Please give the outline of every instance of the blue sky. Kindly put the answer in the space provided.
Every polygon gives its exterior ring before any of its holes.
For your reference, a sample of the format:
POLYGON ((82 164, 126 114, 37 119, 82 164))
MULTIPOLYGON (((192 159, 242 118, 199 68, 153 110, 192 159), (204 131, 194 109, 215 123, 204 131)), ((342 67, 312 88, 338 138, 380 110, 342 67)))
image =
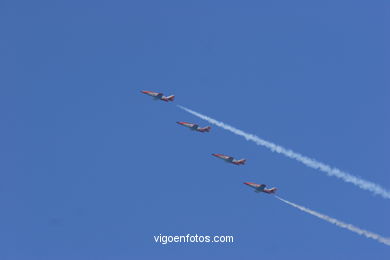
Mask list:
POLYGON ((384 1, 79 1, 1 1, 0 6, 0 80, 1 152, 0 177, 0 259, 149 259, 157 257, 175 259, 229 259, 262 257, 273 259, 388 259, 390 249, 384 245, 342 229, 292 208, 269 196, 257 194, 241 183, 248 181, 277 186, 282 197, 357 226, 390 237, 390 210, 389 201, 278 155, 214 126, 210 134, 195 133, 177 125, 175 121, 204 122, 170 104, 153 101, 138 91, 153 90, 176 95, 175 102, 259 136, 389 188, 389 77, 389 4, 384 1), (203 234, 208 235, 234 235, 234 244, 155 244, 153 235, 203 234), (227 164, 213 157, 210 153, 222 153, 248 159, 247 165, 240 167, 227 164))

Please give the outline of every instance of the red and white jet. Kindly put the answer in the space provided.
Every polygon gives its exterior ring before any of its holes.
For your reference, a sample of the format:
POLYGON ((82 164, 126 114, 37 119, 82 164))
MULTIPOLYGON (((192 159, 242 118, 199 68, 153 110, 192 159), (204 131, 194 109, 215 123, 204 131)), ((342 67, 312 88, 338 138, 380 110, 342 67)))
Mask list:
POLYGON ((254 188, 256 193, 263 192, 269 194, 274 194, 276 192, 277 188, 274 187, 270 189, 264 188, 267 186, 264 184, 258 184, 249 182, 245 182, 244 184, 249 186, 253 188, 254 188))
POLYGON ((247 159, 243 159, 237 160, 230 156, 228 156, 221 154, 211 154, 214 156, 224 160, 229 163, 231 163, 237 165, 241 165, 245 164, 246 160, 247 159))
POLYGON ((200 132, 210 132, 211 128, 210 126, 204 127, 199 127, 199 125, 192 123, 182 122, 178 122, 176 123, 184 126, 190 128, 190 130, 194 130, 200 132))
POLYGON ((175 95, 165 96, 161 93, 159 93, 151 91, 141 91, 141 93, 143 93, 153 97, 156 100, 162 100, 166 102, 170 101, 174 101, 175 96, 173 96, 175 95))

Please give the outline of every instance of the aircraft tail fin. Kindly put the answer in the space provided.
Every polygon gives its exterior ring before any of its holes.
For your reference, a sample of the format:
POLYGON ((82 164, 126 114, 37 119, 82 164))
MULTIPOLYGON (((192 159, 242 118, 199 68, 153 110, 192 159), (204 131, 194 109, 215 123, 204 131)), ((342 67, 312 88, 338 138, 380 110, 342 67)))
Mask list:
POLYGON ((210 132, 211 128, 212 127, 208 126, 206 128, 205 126, 205 131, 208 132, 210 132))
POLYGON ((170 101, 174 101, 175 96, 173 95, 171 95, 167 97, 167 100, 170 101))
POLYGON ((277 188, 273 187, 275 188, 271 188, 270 190, 270 193, 275 193, 277 190, 277 188))
POLYGON ((245 164, 246 163, 246 159, 242 159, 237 162, 240 164, 245 164))

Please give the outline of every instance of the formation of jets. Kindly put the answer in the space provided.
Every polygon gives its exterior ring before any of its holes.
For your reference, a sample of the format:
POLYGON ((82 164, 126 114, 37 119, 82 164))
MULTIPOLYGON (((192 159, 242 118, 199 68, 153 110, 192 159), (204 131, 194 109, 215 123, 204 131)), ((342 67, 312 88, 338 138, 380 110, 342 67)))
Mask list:
MULTIPOLYGON (((272 188, 268 189, 265 184, 258 184, 249 182, 245 182, 244 184, 249 186, 249 187, 253 188, 256 193, 260 193, 261 192, 269 194, 273 194, 276 192, 277 188, 272 188)), ((161 93, 152 91, 141 91, 141 93, 146 94, 153 97, 154 100, 161 100, 167 102, 172 101, 170 102, 174 101, 175 95, 165 96, 161 93)), ((210 126, 202 127, 201 128, 198 124, 185 122, 179 122, 181 121, 175 123, 187 127, 191 130, 204 133, 205 132, 210 132, 211 128, 210 126)), ((244 165, 246 161, 246 159, 240 159, 238 160, 233 158, 233 157, 221 154, 214 153, 212 155, 225 161, 225 162, 237 165, 244 165)))

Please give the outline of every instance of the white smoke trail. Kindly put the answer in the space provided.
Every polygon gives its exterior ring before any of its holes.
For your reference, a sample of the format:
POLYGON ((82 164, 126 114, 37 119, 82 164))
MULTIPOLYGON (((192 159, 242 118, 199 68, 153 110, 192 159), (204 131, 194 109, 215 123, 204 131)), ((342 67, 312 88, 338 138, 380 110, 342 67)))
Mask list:
POLYGON ((390 199, 390 192, 379 185, 352 175, 336 168, 332 168, 332 167, 328 165, 311 158, 305 156, 263 139, 255 135, 247 133, 243 131, 204 115, 182 106, 178 105, 178 107, 191 114, 209 122, 210 123, 220 127, 233 133, 240 136, 244 137, 247 141, 251 141, 259 145, 267 148, 274 152, 285 155, 290 158, 298 161, 311 168, 313 168, 326 173, 328 175, 337 177, 345 181, 353 184, 365 190, 371 191, 375 194, 381 195, 383 198, 390 199))
POLYGON ((364 235, 365 237, 373 239, 378 241, 386 245, 390 246, 390 238, 386 238, 379 235, 371 232, 343 222, 336 219, 323 214, 319 213, 315 211, 296 204, 286 200, 277 196, 274 196, 278 199, 290 205, 303 211, 319 218, 328 222, 349 230, 360 235, 364 235))

